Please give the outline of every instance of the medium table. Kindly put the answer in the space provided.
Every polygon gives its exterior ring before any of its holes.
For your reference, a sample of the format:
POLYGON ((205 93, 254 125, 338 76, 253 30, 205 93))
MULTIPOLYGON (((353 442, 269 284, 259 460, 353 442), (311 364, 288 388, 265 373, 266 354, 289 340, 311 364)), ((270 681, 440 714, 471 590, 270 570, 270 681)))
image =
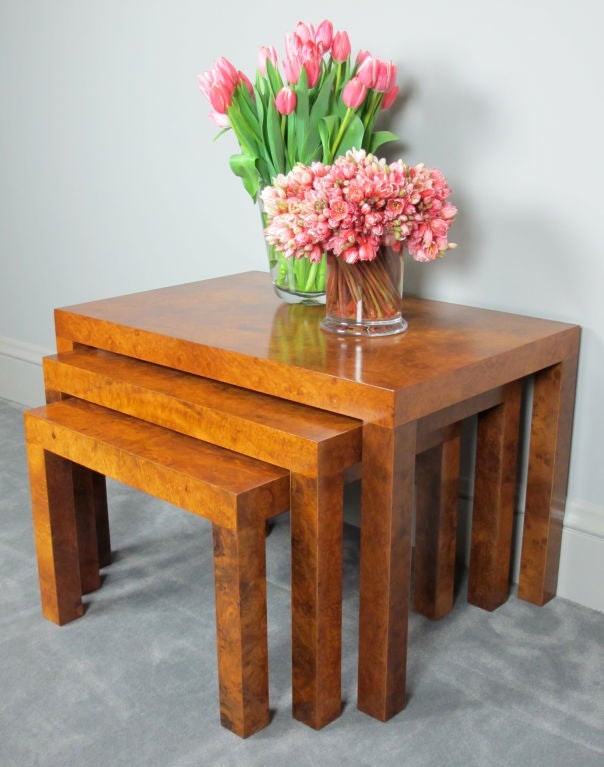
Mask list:
POLYGON ((403 335, 367 339, 327 334, 319 328, 325 307, 287 305, 274 295, 268 274, 250 272, 56 309, 57 351, 68 351, 81 345, 99 348, 363 420, 362 503, 358 708, 383 721, 404 708, 414 492, 415 458, 422 436, 478 413, 478 427, 469 600, 491 610, 507 598, 509 563, 500 553, 511 536, 520 400, 524 381, 533 381, 532 411, 519 597, 540 605, 555 596, 568 473, 580 330, 576 325, 409 297, 404 298, 403 313, 410 327, 403 335), (481 563, 480 578, 472 576, 472 560, 481 563))

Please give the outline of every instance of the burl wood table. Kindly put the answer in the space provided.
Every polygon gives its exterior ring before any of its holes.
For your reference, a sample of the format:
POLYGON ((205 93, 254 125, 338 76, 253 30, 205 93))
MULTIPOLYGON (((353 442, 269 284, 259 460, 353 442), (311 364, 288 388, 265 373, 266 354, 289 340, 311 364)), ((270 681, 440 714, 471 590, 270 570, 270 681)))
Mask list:
MULTIPOLYGON (((402 311, 410 326, 403 335, 361 340, 326 334, 318 328, 325 308, 286 305, 274 295, 268 274, 251 272, 109 299, 56 310, 57 351, 69 351, 84 344, 363 420, 362 503, 358 708, 383 721, 405 706, 407 634, 412 542, 411 538, 416 454, 423 435, 434 434, 471 415, 478 414, 478 428, 471 556, 468 599, 486 609, 494 609, 507 598, 509 585, 509 545, 513 511, 520 402, 524 381, 533 381, 532 413, 519 597, 540 605, 555 596, 567 482, 580 330, 575 325, 407 297, 402 311)), ((443 456, 437 444, 433 458, 417 465, 429 473, 443 456)), ((322 579, 342 577, 325 566, 316 568, 322 579)), ((317 537, 317 520, 309 520, 305 534, 317 537)), ((318 549, 318 557, 328 564, 330 551, 318 549)))

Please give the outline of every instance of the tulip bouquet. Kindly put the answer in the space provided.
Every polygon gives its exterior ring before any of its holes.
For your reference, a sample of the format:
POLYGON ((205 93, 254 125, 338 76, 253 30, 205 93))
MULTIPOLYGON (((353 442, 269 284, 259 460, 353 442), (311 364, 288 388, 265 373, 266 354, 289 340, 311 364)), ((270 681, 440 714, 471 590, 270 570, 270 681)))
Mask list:
MULTIPOLYGON (((395 65, 361 51, 352 61, 350 39, 345 31, 334 32, 332 23, 326 19, 317 27, 300 22, 293 33, 285 36, 285 57, 280 64, 274 47, 260 47, 254 83, 223 56, 212 69, 199 76, 199 86, 211 104, 210 118, 221 128, 219 135, 232 129, 241 151, 230 158, 230 166, 255 202, 260 190, 271 184, 275 177, 288 173, 298 163, 305 165, 318 161, 329 164, 352 148, 374 152, 385 143, 398 139, 391 131, 375 129, 376 119, 381 110, 390 108, 398 94, 395 65)), ((307 259, 297 259, 295 263, 288 262, 279 250, 270 249, 271 272, 277 264, 279 271, 275 284, 315 294, 324 290, 324 263, 319 270, 312 270, 307 259)))
POLYGON ((277 176, 261 193, 267 218, 265 238, 289 259, 308 258, 315 267, 326 253, 334 269, 329 271, 327 286, 327 311, 354 321, 361 319, 384 321, 400 313, 400 293, 391 288, 398 278, 387 265, 385 249, 401 254, 404 246, 415 260, 425 262, 444 256, 456 244, 448 242, 448 230, 458 210, 448 200, 450 190, 441 172, 421 165, 409 167, 401 160, 390 163, 362 150, 351 150, 328 165, 318 162, 307 165, 298 164, 286 175, 277 176), (362 317, 359 317, 359 304, 362 300, 362 317))

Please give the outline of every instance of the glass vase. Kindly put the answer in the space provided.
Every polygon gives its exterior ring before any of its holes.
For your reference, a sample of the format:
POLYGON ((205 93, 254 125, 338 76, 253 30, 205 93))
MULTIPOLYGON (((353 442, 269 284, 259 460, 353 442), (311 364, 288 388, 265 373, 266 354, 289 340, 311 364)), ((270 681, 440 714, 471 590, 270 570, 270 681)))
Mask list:
POLYGON ((336 334, 371 337, 397 334, 406 330, 407 324, 401 313, 404 265, 402 252, 396 253, 391 248, 383 246, 372 261, 360 261, 350 264, 341 257, 327 255, 326 294, 326 315, 320 324, 323 330, 336 334))
MULTIPOLYGON (((272 245, 265 241, 267 252, 270 272, 274 290, 277 296, 288 303, 293 304, 325 305, 326 258, 324 254, 320 263, 312 263, 309 258, 294 259, 286 257, 272 245)), ((265 215, 260 200, 260 208, 263 231, 266 224, 265 215)))

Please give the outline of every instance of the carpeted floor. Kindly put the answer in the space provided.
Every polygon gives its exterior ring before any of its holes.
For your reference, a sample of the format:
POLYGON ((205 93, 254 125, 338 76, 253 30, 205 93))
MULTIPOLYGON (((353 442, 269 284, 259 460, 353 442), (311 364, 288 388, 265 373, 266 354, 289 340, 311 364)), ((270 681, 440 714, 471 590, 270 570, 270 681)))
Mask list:
POLYGON ((109 483, 114 563, 104 571, 103 588, 88 597, 85 617, 60 628, 43 619, 40 612, 20 407, 0 399, 0 767, 343 767, 389 767, 484 766, 603 767, 604 755, 604 615, 557 598, 541 609, 513 597, 492 614, 466 604, 462 580, 454 611, 439 623, 411 615, 408 672, 409 701, 406 710, 385 724, 374 720, 356 710, 357 579, 359 547, 358 529, 346 524, 343 623, 343 688, 345 704, 341 717, 318 733, 291 718, 289 611, 289 532, 287 515, 281 516, 268 539, 270 687, 274 716, 270 727, 243 741, 219 726, 218 717, 210 524, 116 483, 109 483))

